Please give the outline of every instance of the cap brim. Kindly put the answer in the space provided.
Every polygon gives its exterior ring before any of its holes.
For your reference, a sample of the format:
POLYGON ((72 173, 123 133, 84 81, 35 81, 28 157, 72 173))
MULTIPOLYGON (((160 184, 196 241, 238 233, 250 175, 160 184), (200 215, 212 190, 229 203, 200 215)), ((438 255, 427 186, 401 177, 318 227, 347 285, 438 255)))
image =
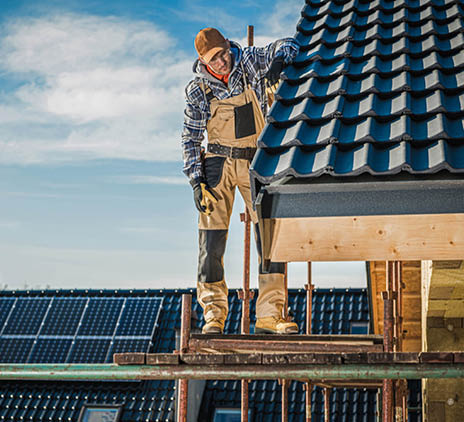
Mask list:
POLYGON ((215 47, 211 49, 201 57, 207 63, 209 63, 214 56, 219 52, 223 50, 228 48, 227 44, 223 46, 215 47))

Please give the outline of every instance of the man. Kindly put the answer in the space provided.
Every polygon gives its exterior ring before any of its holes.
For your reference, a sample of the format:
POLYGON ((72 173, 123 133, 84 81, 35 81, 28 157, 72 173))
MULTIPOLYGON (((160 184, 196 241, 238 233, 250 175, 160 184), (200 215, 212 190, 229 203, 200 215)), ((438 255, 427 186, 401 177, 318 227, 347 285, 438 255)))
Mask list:
MULTIPOLYGON (((217 29, 205 28, 198 33, 195 39, 195 47, 199 57, 194 63, 193 70, 195 77, 186 87, 186 102, 182 140, 184 163, 184 173, 189 177, 194 193, 194 201, 199 213, 199 256, 197 290, 198 300, 203 309, 205 324, 202 329, 203 333, 222 333, 228 310, 228 292, 224 277, 223 258, 236 187, 240 192, 256 228, 257 217, 252 205, 250 189, 249 167, 256 149, 256 141, 263 127, 268 105, 265 90, 265 78, 272 85, 277 82, 284 66, 292 61, 299 51, 298 43, 291 38, 279 40, 263 48, 249 47, 242 49, 237 43, 225 39, 217 29), (208 144, 203 160, 201 149, 205 129, 208 135, 208 144)), ((288 334, 299 332, 297 325, 282 318, 285 297, 283 264, 271 263, 269 272, 264 274, 260 264, 259 275, 259 294, 256 307, 257 320, 254 332, 288 334)), ((261 256, 259 234, 256 229, 258 253, 261 256)))

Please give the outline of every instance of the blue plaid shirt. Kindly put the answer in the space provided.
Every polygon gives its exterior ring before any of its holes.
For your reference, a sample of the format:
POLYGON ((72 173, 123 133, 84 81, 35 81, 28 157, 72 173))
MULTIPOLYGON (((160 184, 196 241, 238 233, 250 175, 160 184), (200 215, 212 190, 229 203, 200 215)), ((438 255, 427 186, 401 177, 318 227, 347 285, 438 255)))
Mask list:
POLYGON ((210 105, 201 86, 210 87, 215 97, 220 100, 239 95, 244 91, 242 64, 246 74, 246 80, 255 91, 264 116, 267 114, 267 98, 266 100, 264 78, 274 58, 283 55, 285 63, 289 64, 298 53, 299 45, 294 38, 285 38, 274 42, 263 48, 257 47, 247 47, 243 49, 236 43, 231 40, 231 52, 233 59, 233 67, 229 77, 227 86, 207 72, 205 66, 197 59, 194 64, 193 71, 196 76, 187 86, 185 90, 186 103, 182 136, 182 145, 184 165, 183 171, 191 179, 198 179, 204 177, 201 163, 201 144, 204 139, 204 134, 210 115, 210 105))

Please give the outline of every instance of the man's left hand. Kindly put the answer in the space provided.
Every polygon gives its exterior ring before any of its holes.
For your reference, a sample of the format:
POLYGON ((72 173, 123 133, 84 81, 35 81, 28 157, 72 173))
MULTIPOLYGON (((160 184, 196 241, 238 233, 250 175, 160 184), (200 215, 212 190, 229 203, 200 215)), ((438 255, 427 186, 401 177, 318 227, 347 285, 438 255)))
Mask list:
POLYGON ((280 78, 280 74, 282 71, 285 65, 283 56, 279 56, 274 58, 268 71, 266 75, 267 80, 268 80, 270 85, 272 86, 278 82, 280 78))

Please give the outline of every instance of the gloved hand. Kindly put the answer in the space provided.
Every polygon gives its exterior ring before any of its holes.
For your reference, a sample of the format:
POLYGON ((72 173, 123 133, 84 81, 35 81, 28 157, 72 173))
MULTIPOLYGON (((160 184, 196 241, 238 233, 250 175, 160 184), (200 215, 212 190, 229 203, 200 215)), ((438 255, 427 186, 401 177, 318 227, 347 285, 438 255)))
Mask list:
POLYGON ((268 81, 270 86, 274 85, 278 82, 280 78, 280 74, 282 71, 285 65, 283 56, 279 56, 274 58, 268 71, 265 76, 266 77, 268 81))
POLYGON ((190 182, 193 188, 194 196, 194 201, 195 205, 199 212, 205 213, 207 215, 211 215, 212 205, 207 203, 210 201, 217 204, 217 198, 209 187, 204 181, 200 179, 200 180, 197 179, 190 182))

